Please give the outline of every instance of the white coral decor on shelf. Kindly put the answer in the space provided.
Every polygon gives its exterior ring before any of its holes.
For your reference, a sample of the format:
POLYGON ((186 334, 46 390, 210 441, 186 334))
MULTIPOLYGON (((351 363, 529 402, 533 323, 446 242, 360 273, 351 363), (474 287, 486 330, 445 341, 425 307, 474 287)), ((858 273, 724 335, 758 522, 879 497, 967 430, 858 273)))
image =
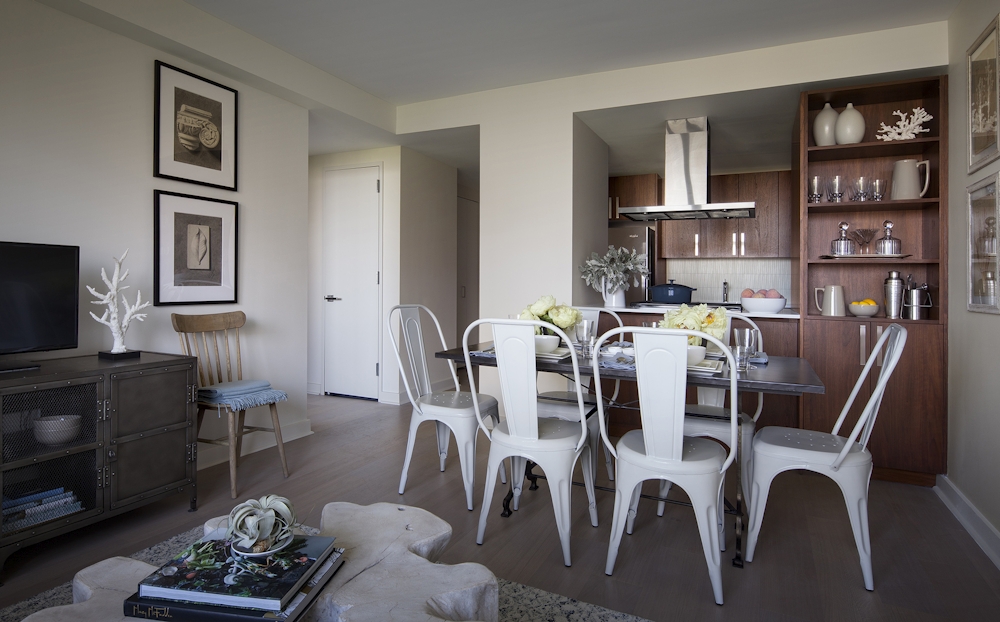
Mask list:
POLYGON ((111 352, 115 354, 125 353, 126 349, 124 342, 125 334, 132 320, 144 321, 146 314, 136 312, 150 305, 148 301, 143 303, 141 299, 141 291, 137 291, 136 303, 130 306, 123 293, 121 297, 121 304, 125 310, 124 317, 119 318, 118 303, 118 295, 130 286, 121 285, 128 275, 128 270, 121 271, 122 264, 128 253, 128 248, 120 258, 115 260, 115 268, 111 279, 109 280, 104 269, 101 269, 101 276, 109 291, 104 294, 98 293, 92 286, 87 286, 88 291, 97 298, 92 304, 102 304, 108 306, 101 318, 92 312, 90 314, 94 320, 109 327, 112 333, 114 341, 111 352))
POLYGON ((913 108, 912 116, 897 110, 892 114, 901 118, 894 127, 887 126, 885 123, 881 123, 881 127, 876 138, 883 141, 904 140, 916 138, 917 134, 931 131, 921 127, 922 123, 933 119, 933 116, 928 113, 921 107, 913 108))

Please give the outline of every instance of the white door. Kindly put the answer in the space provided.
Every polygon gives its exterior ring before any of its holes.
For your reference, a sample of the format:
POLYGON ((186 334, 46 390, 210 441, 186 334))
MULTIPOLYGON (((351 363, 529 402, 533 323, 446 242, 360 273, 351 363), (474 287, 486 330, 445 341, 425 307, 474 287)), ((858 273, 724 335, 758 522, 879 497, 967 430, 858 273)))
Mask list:
POLYGON ((325 298, 324 392, 373 399, 378 399, 378 375, 380 322, 379 303, 379 202, 380 179, 378 166, 325 171, 323 189, 323 255, 325 298))

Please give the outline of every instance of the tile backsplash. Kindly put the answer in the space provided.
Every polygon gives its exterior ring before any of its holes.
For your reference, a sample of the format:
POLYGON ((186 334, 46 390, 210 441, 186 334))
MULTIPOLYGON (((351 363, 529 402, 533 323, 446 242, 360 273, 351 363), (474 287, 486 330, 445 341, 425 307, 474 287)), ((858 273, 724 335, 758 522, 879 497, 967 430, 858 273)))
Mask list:
POLYGON ((722 302, 722 281, 729 282, 729 301, 738 302, 742 289, 777 289, 787 300, 791 296, 791 262, 787 259, 668 259, 666 263, 667 278, 696 289, 692 296, 692 302, 722 302))

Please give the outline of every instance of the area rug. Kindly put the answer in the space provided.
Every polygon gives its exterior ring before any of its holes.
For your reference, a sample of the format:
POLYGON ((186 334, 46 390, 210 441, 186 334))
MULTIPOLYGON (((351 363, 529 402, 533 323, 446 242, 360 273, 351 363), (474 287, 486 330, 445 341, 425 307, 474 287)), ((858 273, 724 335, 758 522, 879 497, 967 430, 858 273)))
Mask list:
MULTIPOLYGON (((608 609, 514 582, 498 578, 499 590, 499 621, 507 622, 650 622, 642 618, 608 609)), ((72 584, 68 582, 0 610, 0 622, 20 622, 29 615, 44 608, 72 604, 72 584)), ((157 566, 163 565, 177 553, 203 535, 203 527, 199 526, 134 554, 129 557, 157 566)))

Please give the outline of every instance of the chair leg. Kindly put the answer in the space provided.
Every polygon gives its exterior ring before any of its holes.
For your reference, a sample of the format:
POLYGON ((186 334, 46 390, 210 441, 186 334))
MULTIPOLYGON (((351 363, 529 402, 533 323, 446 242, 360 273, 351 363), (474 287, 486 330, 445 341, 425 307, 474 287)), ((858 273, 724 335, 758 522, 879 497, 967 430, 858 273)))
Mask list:
MULTIPOLYGON (((570 544, 571 522, 571 499, 572 473, 575 459, 572 454, 567 455, 560 452, 552 455, 538 456, 538 463, 546 475, 558 532, 564 559, 565 566, 571 566, 570 544)), ((584 463, 583 468, 588 469, 591 465, 584 463)), ((590 448, 585 445, 584 452, 588 452, 590 448)))
POLYGON ((692 485, 685 487, 696 515, 696 520, 701 538, 715 600, 718 605, 723 605, 722 580, 719 543, 719 532, 717 528, 718 509, 717 505, 722 484, 721 475, 716 481, 714 487, 703 481, 692 481, 692 485))
MULTIPOLYGON (((662 498, 666 498, 672 486, 671 482, 667 480, 659 480, 659 496, 662 498)), ((657 516, 662 517, 665 511, 666 501, 659 501, 657 504, 657 516)))
POLYGON ((405 486, 407 478, 408 470, 411 461, 417 430, 421 420, 415 411, 411 417, 407 443, 398 494, 403 494, 405 490, 405 486))
POLYGON ((585 445, 581 454, 584 461, 582 465, 583 476, 589 504, 589 510, 592 526, 598 527, 598 516, 596 506, 596 500, 594 484, 596 466, 595 453, 591 451, 590 447, 585 445), (589 462, 592 468, 587 467, 589 462))
POLYGON ((771 462, 755 455, 754 459, 751 501, 748 514, 747 524, 746 549, 744 557, 747 562, 752 562, 758 539, 770 487, 774 478, 779 472, 771 462))
POLYGON ((719 549, 722 553, 726 550, 725 531, 725 507, 724 503, 725 481, 725 474, 722 474, 722 479, 723 481, 719 488, 719 492, 717 502, 717 518, 719 538, 719 549))
POLYGON ((630 535, 633 533, 635 520, 637 515, 637 511, 641 493, 641 482, 633 488, 629 504, 626 525, 626 532, 630 535))
POLYGON ((449 445, 451 430, 447 425, 440 421, 435 421, 436 429, 436 436, 439 460, 440 468, 441 473, 445 471, 445 466, 449 445))
POLYGON ((835 479, 840 487, 844 496, 859 556, 866 590, 870 591, 874 590, 868 518, 868 482, 871 472, 871 465, 867 470, 867 478, 861 469, 852 469, 859 472, 857 478, 851 477, 854 473, 842 470, 835 479))
POLYGON ((466 496, 468 510, 473 511, 473 492, 475 476, 475 464, 476 444, 478 429, 478 424, 474 419, 455 422, 455 429, 450 430, 447 425, 439 421, 437 424, 455 435, 466 496))
POLYGON ((599 445, 603 445, 600 435, 600 428, 598 418, 596 414, 587 419, 589 453, 591 457, 590 462, 591 466, 591 476, 592 480, 596 480, 597 466, 596 456, 599 445))
POLYGON ((227 410, 227 414, 229 442, 228 444, 231 487, 231 498, 235 499, 237 496, 237 454, 238 449, 237 413, 231 410, 227 410))
MULTIPOLYGON (((502 460, 499 467, 499 475, 501 483, 505 485, 507 484, 507 479, 505 466, 502 460)), ((497 409, 495 409, 487 413, 487 418, 493 419, 494 427, 499 424, 499 413, 497 409)))
POLYGON ((526 468, 526 459, 520 456, 511 456, 511 476, 513 497, 511 504, 511 508, 516 512, 519 508, 519 502, 522 492, 526 468))
POLYGON ((280 427, 276 404, 272 403, 270 405, 270 412, 272 421, 272 425, 282 466, 283 476, 288 479, 289 475, 280 427))
POLYGON ((623 463, 618 460, 614 511, 605 574, 612 575, 622 537, 630 511, 631 500, 634 495, 634 491, 638 490, 643 481, 635 479, 627 467, 623 468, 623 463), (628 501, 625 500, 628 494, 628 501))
POLYGON ((749 507, 751 500, 751 493, 753 470, 753 454, 752 449, 753 437, 755 433, 755 422, 748 416, 742 414, 740 423, 741 445, 739 449, 740 471, 743 499, 744 504, 749 507))
POLYGON ((601 445, 603 449, 604 455, 609 481, 613 482, 615 478, 614 473, 614 466, 612 462, 612 457, 610 452, 607 446, 605 446, 602 441, 601 445))
POLYGON ((242 452, 242 445, 244 433, 245 420, 246 410, 241 410, 237 412, 236 435, 236 450, 235 455, 237 468, 241 462, 242 452))
POLYGON ((478 527, 476 543, 480 545, 483 543, 487 520, 494 492, 499 464, 507 457, 499 452, 494 451, 491 446, 488 462, 484 494, 478 527))

